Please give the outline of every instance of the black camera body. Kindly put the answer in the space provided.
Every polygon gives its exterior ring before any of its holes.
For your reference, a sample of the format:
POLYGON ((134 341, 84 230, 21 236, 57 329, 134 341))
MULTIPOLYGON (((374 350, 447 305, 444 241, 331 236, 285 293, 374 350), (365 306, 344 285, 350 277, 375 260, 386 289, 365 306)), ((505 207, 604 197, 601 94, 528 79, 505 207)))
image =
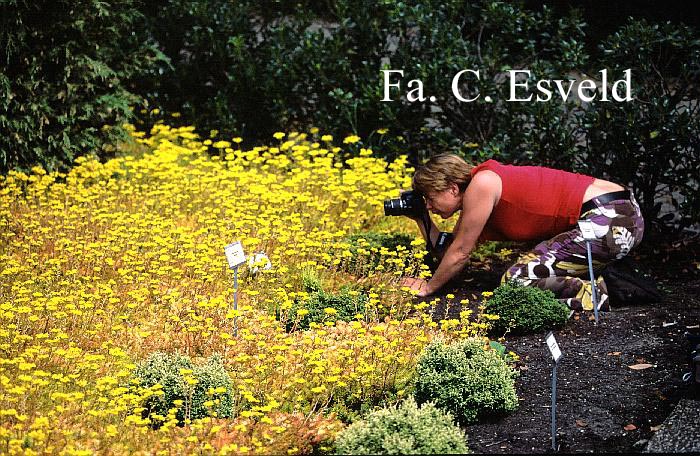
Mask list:
POLYGON ((425 213, 426 209, 425 201, 422 195, 416 191, 411 190, 403 192, 399 198, 384 201, 384 212, 386 216, 400 216, 419 217, 425 213))

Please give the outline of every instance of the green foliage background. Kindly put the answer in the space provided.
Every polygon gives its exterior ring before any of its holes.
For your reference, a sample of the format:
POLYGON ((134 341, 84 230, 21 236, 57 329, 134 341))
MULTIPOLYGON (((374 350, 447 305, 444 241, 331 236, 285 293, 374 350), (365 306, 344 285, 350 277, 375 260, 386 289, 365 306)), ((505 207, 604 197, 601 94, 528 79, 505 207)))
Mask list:
POLYGON ((0 152, 0 171, 16 167, 25 168, 38 164, 53 169, 70 164, 75 157, 96 151, 103 155, 110 153, 102 147, 125 137, 120 124, 131 116, 130 105, 140 100, 128 87, 130 79, 156 71, 156 62, 166 63, 167 59, 155 46, 132 33, 142 25, 144 17, 139 11, 139 2, 130 0, 109 3, 96 0, 48 1, 3 0, 0 18, 0 152))

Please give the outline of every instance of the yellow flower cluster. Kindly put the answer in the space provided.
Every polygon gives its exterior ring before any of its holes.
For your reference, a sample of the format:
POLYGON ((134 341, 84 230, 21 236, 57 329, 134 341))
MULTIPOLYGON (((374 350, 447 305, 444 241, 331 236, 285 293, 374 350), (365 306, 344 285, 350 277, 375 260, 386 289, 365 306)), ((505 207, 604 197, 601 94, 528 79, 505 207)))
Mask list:
MULTIPOLYGON (((240 150, 241 138, 202 139, 192 127, 172 128, 158 123, 148 135, 128 126, 135 141, 121 146, 119 156, 104 163, 83 156, 68 173, 47 173, 41 167, 0 178, 0 453, 51 453, 75 454, 148 452, 153 447, 165 453, 222 452, 265 452, 284 431, 263 432, 250 443, 216 439, 217 422, 206 418, 177 429, 171 413, 157 432, 142 415, 144 399, 163 391, 135 389, 131 375, 137 363, 155 351, 181 351, 196 360, 221 352, 233 383, 237 423, 278 423, 280 412, 322 417, 339 404, 367 401, 378 404, 405 394, 420 349, 438 332, 458 337, 484 334, 484 324, 464 313, 462 319, 436 323, 397 286, 398 275, 420 273, 420 240, 409 250, 369 252, 382 258, 376 271, 361 276, 353 273, 347 235, 370 229, 401 232, 413 229, 405 219, 382 216, 382 201, 411 186, 406 156, 388 163, 366 151, 339 164, 342 152, 327 135, 276 132, 273 145, 240 150), (305 331, 285 332, 279 320, 294 303, 306 300, 301 277, 312 270, 331 288, 358 281, 368 293, 372 315, 357 315, 353 322, 335 322, 336 309, 325 308, 326 321, 305 331), (233 309, 233 274, 226 262, 222 247, 235 240, 241 241, 247 253, 266 252, 273 266, 254 275, 241 268, 238 309, 233 309)), ((350 136, 342 142, 353 145, 360 138, 350 136)))

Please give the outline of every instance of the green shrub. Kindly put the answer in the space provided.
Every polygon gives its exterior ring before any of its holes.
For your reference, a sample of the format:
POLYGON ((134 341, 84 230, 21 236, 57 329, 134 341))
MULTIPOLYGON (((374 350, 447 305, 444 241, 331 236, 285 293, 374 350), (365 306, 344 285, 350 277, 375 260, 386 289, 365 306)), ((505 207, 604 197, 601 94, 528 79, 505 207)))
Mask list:
POLYGON ((351 234, 346 240, 352 244, 351 251, 356 250, 359 244, 361 239, 364 239, 364 244, 370 248, 385 248, 390 251, 394 251, 400 246, 409 249, 414 238, 410 235, 401 233, 383 233, 373 232, 368 232, 351 234))
POLYGON ((317 273, 315 269, 308 269, 303 272, 302 277, 302 286, 305 292, 310 293, 319 292, 323 290, 323 287, 321 279, 317 273))
POLYGON ((285 326, 287 331, 295 329, 308 329, 312 323, 321 323, 325 321, 351 321, 359 314, 365 315, 369 310, 367 306, 369 300, 366 294, 346 286, 340 289, 339 293, 332 293, 319 289, 310 293, 309 298, 305 300, 297 299, 287 314, 285 326), (304 312, 300 312, 303 308, 304 312))
POLYGON ((460 424, 470 424, 485 418, 496 417, 516 409, 518 401, 514 385, 515 372, 497 351, 486 348, 481 339, 465 339, 448 344, 438 338, 426 346, 417 363, 415 396, 418 403, 433 402, 437 407, 450 412, 460 424))
POLYGON ((55 170, 68 165, 79 155, 100 151, 103 145, 127 137, 120 125, 131 116, 131 105, 138 101, 129 82, 154 70, 157 63, 167 64, 167 59, 146 39, 137 38, 132 32, 143 28, 137 1, 104 2, 96 0, 21 1, 11 0, 3 2, 0 24, 0 126, 0 172, 16 167, 27 169, 36 163, 55 170))
POLYGON ((400 406, 386 408, 370 413, 365 419, 352 424, 337 436, 335 445, 337 454, 463 454, 468 452, 465 434, 454 424, 451 415, 436 408, 433 404, 427 403, 419 407, 413 399, 409 397, 400 406))
POLYGON ((161 385, 163 394, 147 398, 143 415, 151 418, 154 426, 158 427, 166 417, 170 409, 177 407, 176 417, 180 426, 188 419, 192 420, 214 415, 221 418, 233 416, 233 406, 232 385, 229 377, 224 368, 221 355, 214 354, 201 365, 194 365, 188 357, 183 355, 157 352, 150 355, 148 359, 138 364, 134 373, 140 387, 150 388, 157 384, 161 385), (195 384, 188 383, 188 377, 197 380, 195 384), (215 401, 213 406, 204 405, 208 401, 215 401), (177 406, 176 401, 182 401, 182 406, 177 406), (225 388, 223 392, 216 392, 217 389, 225 388))
POLYGON ((514 281, 496 287, 492 297, 486 302, 486 313, 499 315, 499 319, 492 322, 491 333, 500 336, 508 332, 515 334, 524 334, 542 331, 563 326, 568 318, 570 310, 565 304, 555 298, 553 292, 533 287, 523 286, 514 281))

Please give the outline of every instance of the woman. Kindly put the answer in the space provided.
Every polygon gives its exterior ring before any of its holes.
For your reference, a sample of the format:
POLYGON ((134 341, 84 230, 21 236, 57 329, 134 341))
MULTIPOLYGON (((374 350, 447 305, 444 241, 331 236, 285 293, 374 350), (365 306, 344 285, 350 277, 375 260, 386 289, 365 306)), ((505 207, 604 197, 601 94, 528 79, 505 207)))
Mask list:
MULTIPOLYGON (((434 157, 417 170, 413 178, 413 188, 425 196, 426 208, 424 216, 416 219, 423 235, 434 246, 440 234, 428 211, 445 219, 460 211, 454 230, 454 238, 442 256, 441 262, 430 280, 406 279, 402 282, 422 296, 433 294, 465 267, 471 252, 478 242, 486 240, 540 241, 533 249, 521 257, 503 276, 503 281, 515 278, 527 285, 551 290, 573 310, 592 310, 591 283, 583 278, 588 276, 586 243, 577 224, 579 218, 593 221, 597 239, 591 242, 593 266, 599 268, 629 253, 643 239, 644 223, 639 207, 630 191, 617 184, 588 176, 543 167, 505 165, 491 159, 474 167, 456 155, 444 154, 434 157)), ((600 277, 597 281, 600 310, 608 309, 607 288, 600 277)))

